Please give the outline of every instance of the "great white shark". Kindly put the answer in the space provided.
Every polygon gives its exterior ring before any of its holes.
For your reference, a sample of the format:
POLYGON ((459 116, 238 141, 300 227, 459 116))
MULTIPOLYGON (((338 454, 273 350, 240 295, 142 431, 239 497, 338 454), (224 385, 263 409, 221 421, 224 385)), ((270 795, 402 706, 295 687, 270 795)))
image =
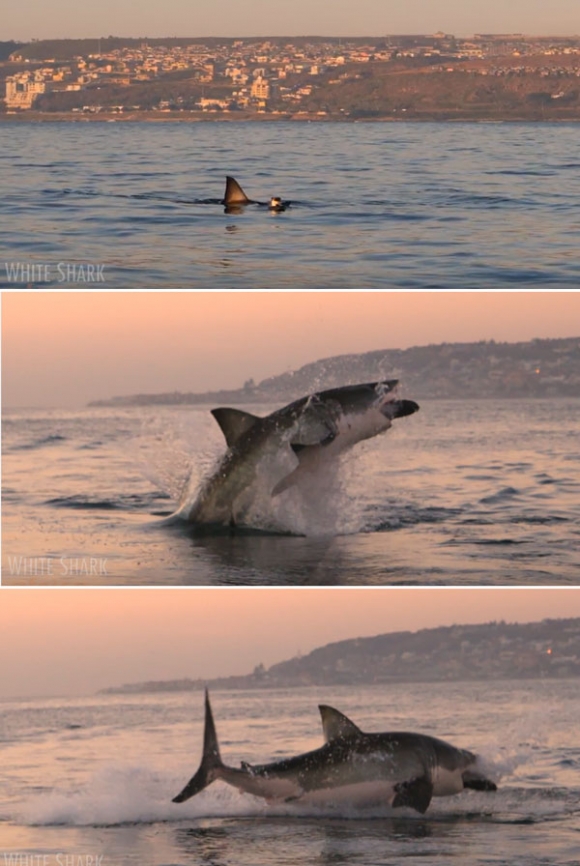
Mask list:
POLYGON ((279 212, 283 211, 290 206, 290 202, 283 202, 281 198, 277 196, 272 196, 267 204, 250 199, 235 178, 227 175, 224 197, 222 202, 225 206, 226 212, 231 213, 240 212, 245 205, 256 204, 265 207, 272 211, 279 212))
POLYGON ((176 514, 198 525, 234 526, 242 524, 248 493, 257 476, 261 462, 274 457, 287 457, 293 468, 276 481, 270 492, 271 497, 276 497, 304 477, 313 477, 324 465, 334 461, 342 453, 356 444, 388 430, 394 420, 415 413, 419 408, 414 401, 398 399, 394 392, 399 380, 389 380, 326 390, 303 397, 265 417, 261 417, 233 408, 216 408, 211 412, 224 434, 228 449, 215 471, 203 485, 193 505, 184 512, 182 505, 176 514))
POLYGON ((433 797, 454 795, 465 789, 484 791, 497 791, 497 785, 485 775, 475 754, 428 735, 407 732, 365 733, 352 721, 336 709, 324 705, 320 707, 325 744, 319 748, 294 757, 263 765, 253 765, 243 762, 239 768, 227 766, 222 762, 209 696, 206 689, 205 698, 205 721, 202 759, 199 769, 172 802, 181 803, 198 794, 216 780, 221 780, 243 792, 262 798, 271 803, 294 803, 308 805, 347 803, 354 806, 384 805, 394 808, 406 806, 425 814, 433 797))

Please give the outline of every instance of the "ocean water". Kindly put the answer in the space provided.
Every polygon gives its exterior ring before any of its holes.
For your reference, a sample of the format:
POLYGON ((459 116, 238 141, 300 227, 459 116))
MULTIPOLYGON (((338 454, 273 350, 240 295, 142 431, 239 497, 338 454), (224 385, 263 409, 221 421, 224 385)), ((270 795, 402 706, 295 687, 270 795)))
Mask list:
POLYGON ((580 283, 579 230, 580 167, 577 124, 267 123, 126 123, 116 122, 38 123, 6 122, 0 123, 0 288, 242 289, 576 289, 580 283), (236 175, 250 198, 265 201, 273 194, 294 202, 288 211, 276 215, 254 205, 238 215, 226 215, 220 205, 226 174, 236 175))
MULTIPOLYGON (((292 488, 272 501, 269 468, 261 472, 252 508, 252 532, 199 534, 186 522, 167 523, 180 502, 192 503, 204 478, 211 474, 224 450, 222 435, 206 407, 92 408, 77 410, 6 410, 3 417, 2 576, 3 584, 168 585, 577 585, 580 563, 580 399, 422 401, 419 413, 396 421, 390 431, 356 446, 341 459, 335 474, 308 488, 292 488)), ((265 415, 276 406, 249 407, 265 415)))
POLYGON ((454 863, 458 866, 577 866, 580 825, 580 751, 576 732, 580 705, 576 681, 531 681, 525 682, 447 683, 213 693, 212 702, 223 760, 233 767, 241 760, 264 762, 314 749, 322 743, 317 703, 335 705, 367 731, 411 730, 434 735, 479 753, 499 790, 495 793, 467 791, 458 795, 434 799, 424 817, 406 809, 357 810, 347 805, 314 810, 297 805, 271 806, 218 782, 183 805, 170 802, 197 768, 202 744, 202 693, 35 699, 2 702, 0 722, 0 853, 36 858, 53 866, 68 856, 84 866, 99 856, 103 864, 253 866, 351 863, 378 866, 454 863))

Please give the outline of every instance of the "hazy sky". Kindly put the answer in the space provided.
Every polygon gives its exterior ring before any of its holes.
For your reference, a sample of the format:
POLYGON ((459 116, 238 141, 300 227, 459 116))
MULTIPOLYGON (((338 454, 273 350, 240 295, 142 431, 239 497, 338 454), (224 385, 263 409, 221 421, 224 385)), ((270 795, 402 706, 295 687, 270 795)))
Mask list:
POLYGON ((230 588, 226 589, 26 589, 4 588, 0 590, 0 632, 6 656, 0 670, 0 697, 35 695, 87 694, 107 686, 150 679, 201 678, 248 673, 259 663, 268 666, 333 641, 402 630, 499 620, 524 622, 552 618, 580 616, 580 589, 337 588, 327 589, 230 588))
POLYGON ((257 381, 333 355, 444 342, 481 340, 512 341, 580 335, 580 292, 124 292, 4 292, 2 300, 2 398, 4 406, 81 406, 93 399, 140 392, 191 391, 239 387, 251 376, 257 381))
POLYGON ((530 34, 575 34, 580 32, 578 0, 488 0, 484 4, 478 0, 331 0, 247 0, 243 2, 203 0, 102 0, 98 3, 80 3, 76 0, 21 0, 17 3, 5 3, 2 13, 2 39, 12 39, 117 36, 292 35, 382 35, 390 33, 432 33, 440 30, 457 35, 470 35, 477 32, 522 32, 530 34))

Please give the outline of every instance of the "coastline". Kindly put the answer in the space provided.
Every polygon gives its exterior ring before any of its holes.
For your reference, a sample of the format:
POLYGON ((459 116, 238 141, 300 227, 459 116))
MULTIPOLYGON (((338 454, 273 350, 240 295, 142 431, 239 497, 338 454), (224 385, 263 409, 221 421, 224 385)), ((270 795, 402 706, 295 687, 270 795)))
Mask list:
POLYGON ((82 113, 78 112, 45 112, 28 110, 20 112, 0 112, 0 123, 46 123, 65 122, 78 123, 82 122, 161 123, 238 123, 247 122, 274 123, 278 122, 309 123, 440 123, 539 123, 551 125, 565 123, 580 124, 580 112, 573 115, 547 118, 540 116, 536 113, 513 115, 502 114, 482 116, 474 112, 452 112, 448 110, 439 112, 426 112, 421 115, 390 115, 367 117, 353 117, 342 115, 322 115, 306 112, 277 114, 258 112, 227 112, 213 113, 198 111, 163 112, 157 111, 146 111, 82 113))

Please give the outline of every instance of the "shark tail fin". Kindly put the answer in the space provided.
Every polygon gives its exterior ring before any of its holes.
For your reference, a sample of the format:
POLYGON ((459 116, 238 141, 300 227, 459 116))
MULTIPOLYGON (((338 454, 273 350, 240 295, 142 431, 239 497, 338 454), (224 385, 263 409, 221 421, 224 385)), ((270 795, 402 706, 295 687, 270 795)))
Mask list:
POLYGON ((196 795, 218 778, 220 769, 224 766, 221 759, 215 726, 207 689, 205 695, 205 717, 203 751, 202 759, 198 770, 184 788, 171 802, 181 803, 196 795))

